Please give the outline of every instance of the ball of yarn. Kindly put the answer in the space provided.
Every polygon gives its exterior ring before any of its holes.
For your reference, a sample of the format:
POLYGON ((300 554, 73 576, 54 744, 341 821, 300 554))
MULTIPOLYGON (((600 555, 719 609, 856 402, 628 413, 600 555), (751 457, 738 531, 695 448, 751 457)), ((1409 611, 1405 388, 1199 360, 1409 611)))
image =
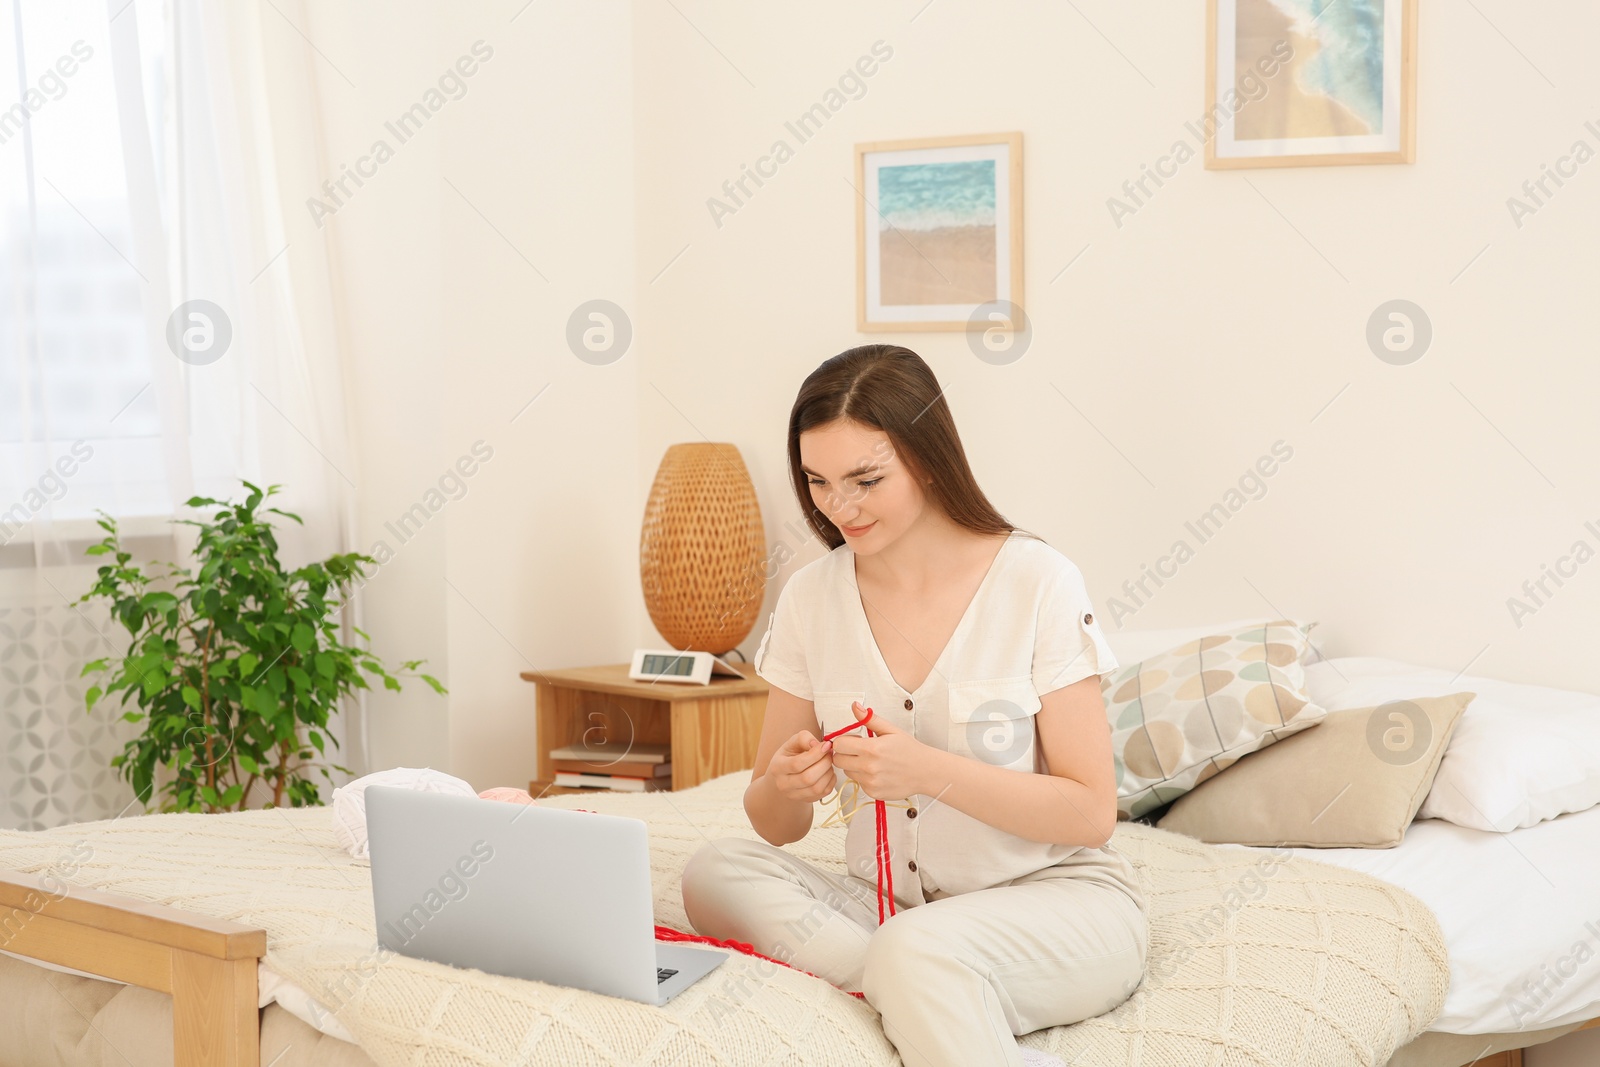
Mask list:
POLYGON ((538 803, 527 790, 513 787, 493 787, 479 793, 478 796, 483 799, 527 805, 532 805, 538 803))
POLYGON ((331 799, 333 833, 341 847, 355 858, 369 858, 364 793, 369 785, 382 785, 428 792, 471 797, 478 796, 470 784, 463 780, 430 768, 394 768, 368 774, 334 790, 331 799))

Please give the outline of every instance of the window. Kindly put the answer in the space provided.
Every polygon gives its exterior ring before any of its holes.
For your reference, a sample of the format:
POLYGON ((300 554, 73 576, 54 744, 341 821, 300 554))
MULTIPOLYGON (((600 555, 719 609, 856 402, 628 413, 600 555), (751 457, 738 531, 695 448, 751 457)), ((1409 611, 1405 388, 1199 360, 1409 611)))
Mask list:
POLYGON ((165 326, 158 310, 166 302, 161 177, 166 68, 161 3, 139 0, 114 13, 102 5, 0 0, 0 326, 0 545, 13 540, 33 522, 89 518, 98 507, 121 516, 170 515, 169 457, 164 444, 161 392, 153 387, 157 358, 173 358, 150 343, 165 326))

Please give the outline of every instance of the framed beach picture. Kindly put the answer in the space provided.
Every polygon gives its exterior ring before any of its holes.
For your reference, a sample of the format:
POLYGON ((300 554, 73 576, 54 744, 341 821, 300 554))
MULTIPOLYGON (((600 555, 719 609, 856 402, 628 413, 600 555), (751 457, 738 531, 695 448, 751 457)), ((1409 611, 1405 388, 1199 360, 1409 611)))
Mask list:
POLYGON ((1206 166, 1211 169, 1414 162, 1417 0, 1208 0, 1206 102, 1206 166))
POLYGON ((1021 132, 856 144, 857 326, 860 331, 966 330, 973 315, 985 305, 1022 307, 1021 132))

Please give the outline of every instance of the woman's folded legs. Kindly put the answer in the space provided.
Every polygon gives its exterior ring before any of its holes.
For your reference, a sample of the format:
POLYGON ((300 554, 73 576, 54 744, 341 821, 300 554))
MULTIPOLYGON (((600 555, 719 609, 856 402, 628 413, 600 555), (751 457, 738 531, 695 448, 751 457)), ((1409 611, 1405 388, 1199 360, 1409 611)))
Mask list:
POLYGON ((720 838, 704 845, 688 860, 681 883, 685 911, 697 934, 749 943, 758 952, 818 976, 843 989, 860 991, 867 946, 877 926, 876 886, 861 879, 827 873, 767 842, 738 838, 720 838))
POLYGON ((695 930, 703 935, 746 942, 764 954, 810 972, 842 988, 863 991, 907 1067, 964 1067, 979 1063, 1021 1067, 1023 1060, 1015 1036, 1101 1014, 1125 1000, 1142 980, 1148 951, 1148 920, 1138 901, 1117 887, 1074 875, 1069 867, 1048 868, 994 888, 939 898, 900 911, 878 926, 876 886, 861 879, 830 874, 765 842, 725 837, 702 846, 686 865, 682 886, 685 910, 695 930))

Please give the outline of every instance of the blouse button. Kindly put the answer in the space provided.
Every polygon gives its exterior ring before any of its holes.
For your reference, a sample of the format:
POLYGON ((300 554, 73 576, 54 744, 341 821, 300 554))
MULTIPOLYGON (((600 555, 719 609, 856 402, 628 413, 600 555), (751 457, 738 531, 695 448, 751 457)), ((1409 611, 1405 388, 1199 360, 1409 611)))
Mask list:
POLYGON ((1086 613, 1083 620, 1086 625, 1093 624, 1093 618, 1092 613, 1086 613))
POLYGON ((913 710, 913 701, 908 698, 904 702, 904 708, 907 710, 913 710))
POLYGON ((918 813, 916 807, 908 807, 907 812, 907 818, 916 818, 918 813))
POLYGON ((908 869, 914 873, 917 869, 917 865, 915 860, 908 860, 908 869))

